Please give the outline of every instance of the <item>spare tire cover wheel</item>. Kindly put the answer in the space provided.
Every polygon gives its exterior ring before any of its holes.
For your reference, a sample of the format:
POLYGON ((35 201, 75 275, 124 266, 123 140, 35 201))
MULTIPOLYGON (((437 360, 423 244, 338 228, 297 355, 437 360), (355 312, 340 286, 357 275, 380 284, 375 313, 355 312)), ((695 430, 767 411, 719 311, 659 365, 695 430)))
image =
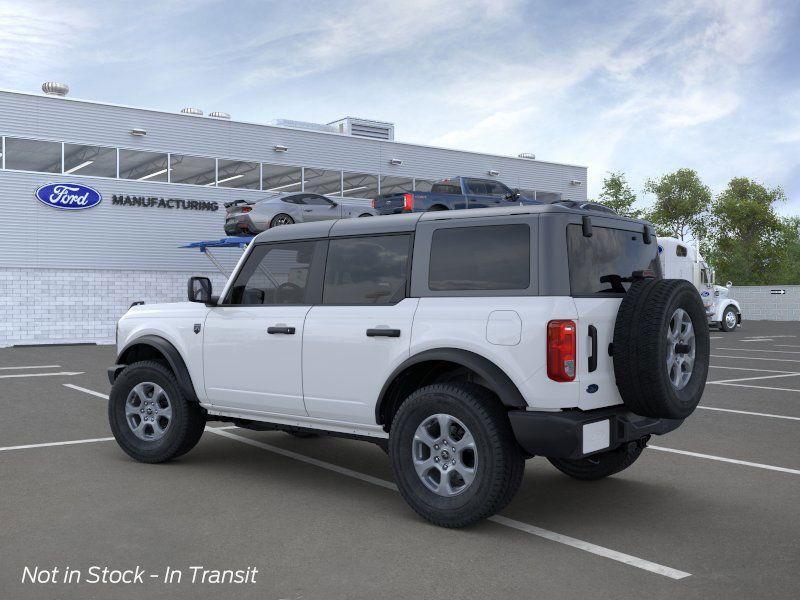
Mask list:
POLYGON ((667 279, 663 280, 644 280, 633 284, 621 303, 615 326, 613 345, 615 379, 624 403, 636 414, 658 418, 683 419, 693 412, 700 400, 707 378, 709 359, 709 334, 702 300, 692 284, 685 280, 667 279))

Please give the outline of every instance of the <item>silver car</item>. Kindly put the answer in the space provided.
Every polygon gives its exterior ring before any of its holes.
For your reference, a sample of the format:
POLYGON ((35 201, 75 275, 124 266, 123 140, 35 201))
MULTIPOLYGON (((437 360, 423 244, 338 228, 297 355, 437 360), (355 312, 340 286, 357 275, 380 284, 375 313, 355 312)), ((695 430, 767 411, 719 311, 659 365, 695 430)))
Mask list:
POLYGON ((347 201, 343 198, 333 198, 314 193, 302 192, 272 194, 262 199, 252 201, 240 200, 225 204, 227 212, 224 229, 227 235, 254 235, 272 227, 302 222, 309 222, 345 218, 375 216, 377 212, 368 204, 347 201))

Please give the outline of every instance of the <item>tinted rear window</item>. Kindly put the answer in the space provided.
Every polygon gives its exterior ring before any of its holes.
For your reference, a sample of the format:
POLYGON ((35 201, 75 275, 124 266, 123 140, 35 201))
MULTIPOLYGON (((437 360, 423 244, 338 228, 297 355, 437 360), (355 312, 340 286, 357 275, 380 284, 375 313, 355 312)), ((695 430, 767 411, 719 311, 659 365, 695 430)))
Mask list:
POLYGON ((516 224, 512 225, 482 226, 438 229, 433 233, 429 269, 429 289, 433 291, 477 290, 524 290, 530 286, 530 229, 528 225, 516 224))
POLYGON ((651 270, 661 277, 661 267, 658 258, 656 243, 644 244, 643 234, 637 232, 599 227, 595 226, 592 230, 592 237, 583 236, 581 225, 573 224, 567 226, 567 238, 571 294, 576 295, 623 293, 630 287, 630 279, 634 271, 651 270))

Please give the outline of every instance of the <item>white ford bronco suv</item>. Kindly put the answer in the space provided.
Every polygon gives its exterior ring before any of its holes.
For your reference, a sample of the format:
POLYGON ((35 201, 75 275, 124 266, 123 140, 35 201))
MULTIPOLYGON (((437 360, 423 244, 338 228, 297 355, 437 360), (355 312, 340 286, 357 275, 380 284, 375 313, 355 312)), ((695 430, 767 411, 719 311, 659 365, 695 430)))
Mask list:
POLYGON ((219 297, 212 294, 210 280, 198 276, 189 279, 189 302, 134 306, 118 321, 118 363, 108 370, 112 387, 108 409, 111 430, 122 449, 138 461, 158 463, 179 457, 197 445, 207 421, 226 421, 253 430, 283 430, 302 437, 323 433, 377 442, 388 452, 399 491, 415 511, 438 526, 467 526, 504 508, 520 486, 526 459, 542 455, 567 476, 587 480, 609 476, 633 465, 651 436, 672 432, 697 406, 707 379, 710 337, 701 298, 690 281, 662 279, 655 235, 649 224, 578 206, 547 205, 434 212, 293 225, 269 229, 253 239, 219 297))

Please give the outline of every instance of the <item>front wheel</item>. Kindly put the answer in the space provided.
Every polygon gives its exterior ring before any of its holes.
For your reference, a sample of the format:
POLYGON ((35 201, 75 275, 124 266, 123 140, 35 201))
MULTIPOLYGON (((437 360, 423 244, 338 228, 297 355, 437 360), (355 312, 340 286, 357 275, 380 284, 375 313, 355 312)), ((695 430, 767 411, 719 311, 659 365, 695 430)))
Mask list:
POLYGON ((130 456, 139 462, 152 463, 166 462, 183 455, 194 447, 202 435, 205 425, 205 411, 197 404, 185 398, 172 372, 158 361, 143 361, 128 366, 120 373, 111 390, 108 406, 109 423, 113 434, 120 447, 130 456))
POLYGON ((510 426, 506 412, 496 397, 483 387, 467 383, 433 384, 419 389, 404 401, 393 421, 389 441, 389 452, 396 481, 403 498, 420 516, 437 525, 451 528, 467 526, 492 515, 506 506, 518 489, 524 472, 524 460, 510 426))
POLYGON ((738 320, 736 311, 732 306, 728 306, 725 310, 720 324, 722 331, 726 332, 730 332, 735 330, 738 324, 738 320))
POLYGON ((548 461, 560 471, 565 474, 576 479, 588 481, 600 479, 618 473, 632 465, 639 457, 646 446, 646 438, 638 441, 628 443, 617 449, 587 457, 578 459, 548 458, 548 461))

